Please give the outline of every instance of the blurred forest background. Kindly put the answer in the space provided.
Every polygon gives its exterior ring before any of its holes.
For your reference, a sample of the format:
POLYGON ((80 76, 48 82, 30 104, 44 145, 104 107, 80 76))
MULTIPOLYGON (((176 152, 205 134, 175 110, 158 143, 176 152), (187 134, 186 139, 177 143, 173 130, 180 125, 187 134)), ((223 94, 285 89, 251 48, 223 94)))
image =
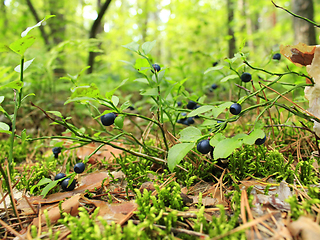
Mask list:
MULTIPOLYGON (((174 80, 188 78, 187 85, 193 91, 206 91, 206 87, 222 78, 218 73, 203 75, 204 71, 214 65, 222 63, 224 58, 231 57, 243 47, 242 52, 248 53, 249 59, 262 68, 271 60, 273 54, 279 51, 279 46, 303 42, 307 44, 316 44, 319 40, 319 31, 312 25, 295 18, 286 12, 274 6, 270 0, 257 1, 253 0, 163 0, 159 1, 149 0, 72 0, 68 1, 60 0, 5 0, 0 2, 0 28, 1 44, 9 44, 20 37, 21 32, 50 14, 57 15, 31 33, 38 38, 36 42, 26 53, 26 61, 35 57, 34 62, 25 74, 27 92, 34 92, 38 101, 51 102, 54 97, 64 101, 60 94, 68 91, 72 83, 59 78, 68 75, 76 75, 87 66, 92 66, 82 78, 82 85, 93 82, 99 86, 102 93, 109 90, 127 78, 132 80, 140 76, 127 62, 134 64, 137 56, 121 46, 134 41, 140 43, 156 40, 157 43, 151 54, 152 62, 160 64, 162 68, 166 68, 166 76, 174 80)), ((320 11, 320 1, 304 0, 276 0, 275 4, 320 23, 320 16, 315 14, 320 11)), ((8 67, 12 70, 20 62, 15 53, 1 52, 1 68, 8 67)), ((122 90, 139 91, 139 84, 130 82, 122 90)), ((285 69, 289 61, 283 58, 284 63, 275 67, 285 69)), ((12 99, 12 89, 9 94, 12 99)), ((126 94, 125 98, 131 98, 126 94)))

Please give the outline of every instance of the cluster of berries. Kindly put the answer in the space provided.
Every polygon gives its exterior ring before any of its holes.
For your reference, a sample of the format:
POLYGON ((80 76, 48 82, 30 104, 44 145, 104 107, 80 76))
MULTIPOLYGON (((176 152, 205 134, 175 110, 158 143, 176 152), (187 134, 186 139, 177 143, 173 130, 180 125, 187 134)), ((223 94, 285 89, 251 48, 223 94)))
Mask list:
MULTIPOLYGON (((66 175, 65 173, 59 173, 55 176, 54 181, 58 180, 63 179, 63 180, 60 182, 61 186, 64 191, 73 191, 76 185, 76 182, 73 178, 73 180, 69 185, 70 179, 71 178, 66 178, 66 175)), ((78 174, 83 173, 85 169, 85 165, 83 162, 79 162, 74 165, 74 172, 76 172, 78 174)), ((52 150, 53 153, 55 158, 58 158, 59 153, 61 153, 61 147, 54 147, 52 150)))
MULTIPOLYGON (((65 179, 60 182, 61 186, 64 191, 71 191, 75 189, 76 183, 75 178, 70 184, 70 178, 66 178, 66 174, 64 173, 59 173, 55 176, 54 180, 59 180, 63 178, 65 179)), ((83 162, 79 162, 74 165, 74 172, 76 172, 78 174, 83 173, 85 169, 85 164, 83 162)))

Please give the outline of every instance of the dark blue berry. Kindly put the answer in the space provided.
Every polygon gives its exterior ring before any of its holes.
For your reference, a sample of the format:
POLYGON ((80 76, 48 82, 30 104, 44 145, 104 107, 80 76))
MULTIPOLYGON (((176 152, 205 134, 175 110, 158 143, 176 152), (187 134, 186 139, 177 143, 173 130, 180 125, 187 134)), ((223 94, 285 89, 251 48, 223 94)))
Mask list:
POLYGON ((58 180, 63 178, 66 177, 66 174, 62 173, 58 173, 55 177, 54 180, 58 180))
POLYGON ((52 150, 53 153, 55 158, 58 158, 59 153, 61 153, 61 149, 63 148, 59 147, 54 147, 52 150))
POLYGON ((219 64, 218 63, 217 61, 215 62, 213 62, 212 65, 214 67, 219 64))
POLYGON ((256 145, 260 145, 264 144, 266 140, 266 136, 263 137, 265 138, 258 138, 255 142, 256 145))
POLYGON ((178 101, 177 104, 178 107, 181 107, 182 106, 182 102, 180 101, 178 101))
POLYGON ((74 167, 74 171, 79 174, 80 173, 82 173, 85 169, 85 164, 82 162, 78 162, 80 163, 76 163, 74 167))
POLYGON ((178 119, 177 122, 178 123, 185 125, 187 125, 188 127, 189 124, 187 119, 185 118, 183 119, 178 119))
POLYGON ((276 60, 280 60, 281 58, 281 54, 279 53, 275 53, 277 54, 274 54, 272 58, 276 60))
POLYGON ((70 186, 68 186, 69 184, 70 178, 67 178, 63 180, 61 184, 61 186, 64 191, 70 191, 74 190, 74 189, 76 185, 76 182, 73 178, 72 184, 71 182, 70 186))
POLYGON ((212 90, 213 89, 217 89, 218 87, 218 85, 214 83, 214 84, 211 85, 212 90))
POLYGON ((162 69, 161 68, 158 64, 153 64, 152 66, 155 71, 158 72, 162 69))
POLYGON ((101 117, 101 123, 105 126, 109 126, 113 124, 115 119, 117 116, 116 114, 111 112, 112 113, 108 113, 102 116, 101 117))
POLYGON ((238 115, 241 111, 242 109, 240 104, 236 103, 235 103, 231 105, 229 111, 230 109, 230 112, 234 115, 238 115))
POLYGON ((194 124, 195 121, 194 120, 192 117, 190 117, 187 119, 187 123, 190 124, 194 124))
POLYGON ((243 82, 247 82, 251 81, 252 77, 250 73, 244 72, 243 74, 242 72, 241 79, 243 82))
POLYGON ((197 105, 197 103, 193 101, 189 101, 186 107, 188 108, 186 109, 194 109, 197 105))
POLYGON ((210 143, 209 139, 204 139, 206 140, 201 140, 197 145, 197 149, 200 153, 205 154, 209 153, 212 149, 213 148, 210 144, 210 143))

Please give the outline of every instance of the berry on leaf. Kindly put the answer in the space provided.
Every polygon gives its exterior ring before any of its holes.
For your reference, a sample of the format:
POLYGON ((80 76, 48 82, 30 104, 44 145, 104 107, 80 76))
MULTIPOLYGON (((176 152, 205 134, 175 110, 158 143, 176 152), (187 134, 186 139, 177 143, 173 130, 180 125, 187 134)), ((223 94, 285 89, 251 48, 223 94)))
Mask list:
POLYGON ((252 77, 250 73, 245 72, 243 73, 242 73, 241 77, 240 77, 243 82, 247 82, 251 81, 252 77))
POLYGON ((235 103, 231 105, 229 111, 230 109, 230 112, 234 115, 238 115, 241 111, 242 109, 240 104, 236 103, 235 103))
POLYGON ((75 182, 74 178, 70 185, 69 184, 70 178, 67 178, 63 180, 61 184, 62 189, 65 191, 70 191, 74 190, 74 189, 76 185, 76 180, 75 182))
POLYGON ((279 60, 281 59, 281 54, 279 53, 277 53, 273 55, 272 59, 279 60))
POLYGON ((116 114, 111 112, 101 116, 101 123, 105 126, 109 126, 113 124, 115 119, 117 116, 116 114))
POLYGON ((212 149, 213 148, 210 144, 210 143, 209 139, 204 139, 206 140, 201 140, 197 145, 197 149, 200 153, 205 154, 209 153, 212 149))
POLYGON ((55 181, 63 178, 67 176, 66 175, 65 173, 58 173, 55 177, 54 179, 55 181))
POLYGON ((258 138, 255 142, 256 145, 260 145, 264 144, 266 140, 266 136, 263 137, 265 138, 258 138))
POLYGON ((85 168, 85 164, 82 162, 78 162, 80 163, 76 163, 74 166, 74 171, 79 174, 84 172, 85 168))

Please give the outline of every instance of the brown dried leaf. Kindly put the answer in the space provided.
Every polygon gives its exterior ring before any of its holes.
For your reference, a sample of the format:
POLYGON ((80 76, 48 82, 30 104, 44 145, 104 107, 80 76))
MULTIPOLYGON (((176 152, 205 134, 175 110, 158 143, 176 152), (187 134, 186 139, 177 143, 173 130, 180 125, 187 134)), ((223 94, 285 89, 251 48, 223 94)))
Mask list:
MULTIPOLYGON (((61 208, 62 208, 64 212, 69 213, 73 216, 79 215, 78 214, 78 209, 80 205, 79 201, 80 197, 80 194, 77 194, 72 197, 64 202, 62 204, 61 208)), ((48 211, 48 215, 51 223, 56 223, 59 218, 60 220, 60 210, 58 204, 57 206, 53 208, 48 211)), ((40 221, 41 225, 44 225, 46 222, 46 218, 44 214, 41 214, 40 221)), ((39 218, 37 217, 38 218, 34 218, 33 223, 35 226, 39 227, 39 218)))
POLYGON ((119 223, 125 219, 127 214, 128 214, 136 209, 138 205, 134 202, 133 201, 129 202, 125 202, 117 204, 114 203, 110 204, 106 203, 108 202, 98 200, 94 200, 86 199, 89 203, 96 205, 95 206, 100 208, 99 211, 98 215, 103 217, 106 221, 119 223))
POLYGON ((307 217, 303 216, 300 216, 297 221, 291 222, 293 223, 288 224, 288 228, 291 233, 294 237, 298 237, 300 235, 302 240, 311 240, 320 239, 320 226, 311 219, 307 217))
MULTIPOLYGON (((105 172, 99 172, 97 173, 92 173, 85 176, 80 180, 81 184, 80 187, 77 188, 72 191, 64 192, 60 192, 49 195, 44 199, 40 196, 36 196, 28 198, 29 201, 34 207, 39 204, 46 204, 55 203, 65 199, 84 192, 88 189, 90 191, 101 188, 102 183, 104 179, 108 179, 104 181, 104 185, 107 185, 109 182, 110 176, 109 178, 109 173, 105 172)), ((20 210, 24 212, 24 214, 33 214, 33 212, 27 201, 23 198, 18 201, 18 207, 17 205, 18 210, 20 210)), ((114 175, 114 178, 118 178, 122 176, 117 171, 114 175)))
POLYGON ((293 46, 289 45, 285 46, 281 45, 280 48, 280 53, 296 65, 302 67, 300 66, 305 66, 310 65, 313 59, 316 46, 309 46, 303 43, 299 43, 299 44, 293 46))

